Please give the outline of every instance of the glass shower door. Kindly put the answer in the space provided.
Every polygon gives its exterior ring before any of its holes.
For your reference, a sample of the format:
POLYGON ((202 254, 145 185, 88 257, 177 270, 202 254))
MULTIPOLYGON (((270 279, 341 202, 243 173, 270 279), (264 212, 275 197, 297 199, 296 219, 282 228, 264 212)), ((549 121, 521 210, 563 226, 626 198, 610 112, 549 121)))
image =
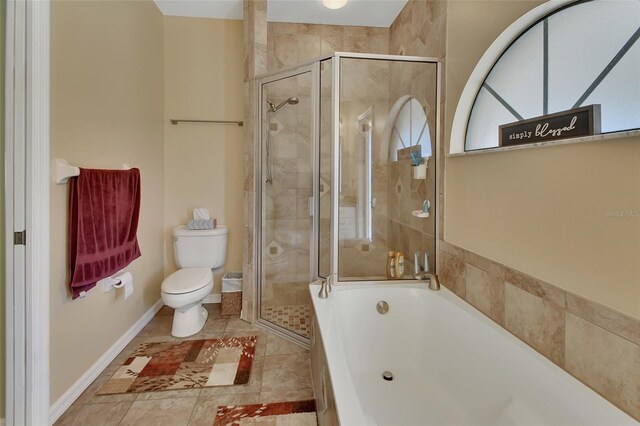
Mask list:
POLYGON ((307 284, 316 276, 314 241, 314 205, 313 200, 314 140, 312 78, 312 67, 307 67, 275 78, 261 84, 261 188, 261 215, 260 292, 260 318, 281 328, 290 335, 308 338, 310 333, 311 303, 307 284))

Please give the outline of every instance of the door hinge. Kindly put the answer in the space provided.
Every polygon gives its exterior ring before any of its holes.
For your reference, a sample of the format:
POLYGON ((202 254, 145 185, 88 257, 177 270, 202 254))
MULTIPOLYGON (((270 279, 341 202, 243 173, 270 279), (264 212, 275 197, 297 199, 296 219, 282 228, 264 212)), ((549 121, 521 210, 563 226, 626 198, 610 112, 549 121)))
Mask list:
POLYGON ((26 230, 25 230, 18 232, 14 232, 14 245, 26 245, 26 230))

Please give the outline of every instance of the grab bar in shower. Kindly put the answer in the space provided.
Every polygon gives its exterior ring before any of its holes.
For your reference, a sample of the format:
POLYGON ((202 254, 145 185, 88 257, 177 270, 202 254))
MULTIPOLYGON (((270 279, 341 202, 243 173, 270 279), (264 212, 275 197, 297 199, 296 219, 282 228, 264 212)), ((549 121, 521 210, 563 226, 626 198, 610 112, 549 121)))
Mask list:
POLYGON ((234 124, 240 127, 244 125, 243 121, 238 121, 216 120, 209 120, 187 119, 170 119, 171 125, 176 125, 180 123, 202 123, 225 124, 234 124))

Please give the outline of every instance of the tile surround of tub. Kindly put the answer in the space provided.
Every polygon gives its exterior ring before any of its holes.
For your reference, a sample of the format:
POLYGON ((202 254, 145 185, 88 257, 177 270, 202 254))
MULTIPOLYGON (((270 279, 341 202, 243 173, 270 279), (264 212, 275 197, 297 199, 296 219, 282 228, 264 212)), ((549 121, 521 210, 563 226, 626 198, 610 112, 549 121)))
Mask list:
POLYGON ((513 334, 530 345, 539 352, 560 366, 564 366, 564 309, 555 304, 533 294, 514 286, 507 282, 504 289, 505 321, 504 327, 513 334))
POLYGON ((503 265, 440 239, 439 264, 439 276, 442 285, 448 288, 520 339, 636 419, 640 421, 640 321, 604 306, 568 292, 556 286, 503 265))
POLYGON ((578 316, 567 312, 566 323, 566 370, 592 388, 605 396, 616 405, 637 418, 640 418, 640 346, 578 316))

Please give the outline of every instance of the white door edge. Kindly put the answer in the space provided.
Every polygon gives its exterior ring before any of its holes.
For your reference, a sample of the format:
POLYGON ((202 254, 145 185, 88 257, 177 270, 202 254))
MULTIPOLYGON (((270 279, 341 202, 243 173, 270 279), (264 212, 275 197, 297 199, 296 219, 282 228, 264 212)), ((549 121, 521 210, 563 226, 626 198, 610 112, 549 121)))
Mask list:
POLYGON ((26 1, 8 0, 7 5, 7 21, 5 85, 6 125, 5 141, 6 237, 6 307, 7 317, 6 332, 7 370, 6 395, 6 424, 23 424, 44 425, 49 423, 49 239, 50 226, 49 189, 50 183, 49 124, 50 0, 26 1), (26 230, 26 245, 14 245, 14 232, 26 230))

